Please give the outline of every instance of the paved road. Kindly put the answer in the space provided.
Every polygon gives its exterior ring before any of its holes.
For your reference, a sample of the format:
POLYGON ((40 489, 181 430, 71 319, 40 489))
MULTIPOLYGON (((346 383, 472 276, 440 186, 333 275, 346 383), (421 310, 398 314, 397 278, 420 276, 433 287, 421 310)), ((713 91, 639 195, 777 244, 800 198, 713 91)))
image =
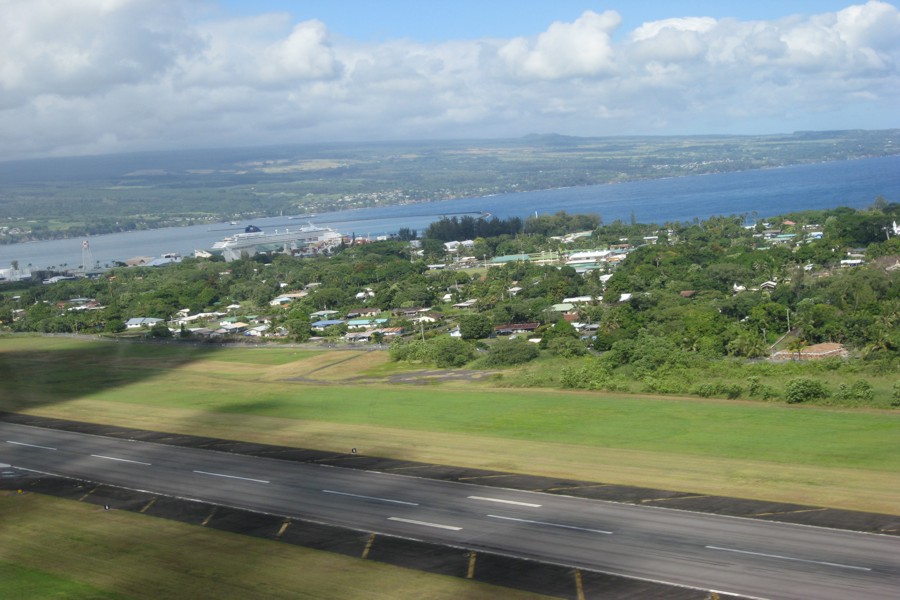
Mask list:
POLYGON ((354 528, 559 563, 618 574, 761 598, 840 600, 851 598, 897 598, 900 593, 900 538, 599 501, 283 461, 0 423, 0 462, 37 471, 354 528))

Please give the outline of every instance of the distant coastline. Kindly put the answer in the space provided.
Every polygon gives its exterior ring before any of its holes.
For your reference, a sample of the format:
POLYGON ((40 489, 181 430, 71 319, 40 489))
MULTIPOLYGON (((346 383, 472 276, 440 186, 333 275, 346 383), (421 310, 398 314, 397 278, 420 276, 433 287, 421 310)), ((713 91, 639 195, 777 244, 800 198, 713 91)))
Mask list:
MULTIPOLYGON (((606 224, 617 219, 627 221, 634 214, 637 221, 660 223, 704 219, 717 215, 757 213, 761 218, 801 210, 831 208, 842 205, 858 208, 868 207, 881 195, 891 202, 900 202, 900 154, 848 161, 834 161, 715 174, 710 177, 689 176, 649 179, 613 185, 604 184, 502 194, 471 198, 319 213, 313 223, 327 225, 344 234, 365 237, 393 233, 404 227, 422 232, 442 215, 483 214, 504 218, 559 212, 599 214, 606 224)), ((223 231, 210 231, 208 224, 90 236, 93 257, 101 266, 136 256, 156 256, 174 252, 187 256, 197 249, 208 249, 222 237, 223 231)), ((80 265, 82 237, 0 246, 0 269, 13 261, 39 269, 66 264, 72 267, 80 265)), ((265 229, 296 224, 286 223, 287 217, 254 218, 253 223, 265 229)))

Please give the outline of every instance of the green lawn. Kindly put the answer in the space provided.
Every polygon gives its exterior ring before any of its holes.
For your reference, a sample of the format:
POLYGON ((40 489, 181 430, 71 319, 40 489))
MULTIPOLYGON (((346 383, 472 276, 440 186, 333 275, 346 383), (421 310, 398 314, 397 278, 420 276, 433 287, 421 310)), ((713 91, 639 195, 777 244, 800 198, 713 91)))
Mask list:
POLYGON ((57 576, 40 569, 25 567, 8 562, 0 561, 0 582, 2 582, 2 597, 20 600, 73 599, 86 600, 110 600, 127 598, 119 594, 98 589, 92 586, 63 577, 57 576))
MULTIPOLYGON (((22 393, 21 407, 79 398, 235 414, 452 433, 522 440, 726 458, 752 459, 778 463, 900 472, 900 414, 887 411, 859 411, 715 400, 667 398, 545 390, 521 390, 402 385, 314 385, 294 380, 292 371, 268 370, 322 355, 285 348, 219 350, 178 346, 50 340, 43 352, 34 352, 34 338, 26 338, 27 353, 5 353, 7 399, 22 393), (65 361, 54 360, 54 352, 62 352, 65 361)), ((13 408, 8 400, 0 400, 0 407, 13 408)), ((345 351, 339 360, 354 356, 345 351)))

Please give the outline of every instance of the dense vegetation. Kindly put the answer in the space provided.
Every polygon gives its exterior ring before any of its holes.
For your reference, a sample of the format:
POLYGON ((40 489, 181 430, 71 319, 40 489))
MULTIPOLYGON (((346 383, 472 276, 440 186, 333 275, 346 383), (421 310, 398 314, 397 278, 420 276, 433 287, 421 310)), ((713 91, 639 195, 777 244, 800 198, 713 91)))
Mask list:
POLYGON ((152 228, 409 203, 674 176, 728 172, 814 162, 891 155, 900 151, 900 130, 804 132, 780 135, 583 138, 548 135, 506 140, 411 143, 355 144, 206 150, 93 157, 61 158, 0 163, 0 243, 90 235, 152 228))
MULTIPOLYGON (((896 374, 900 363, 900 238, 886 228, 900 218, 900 206, 880 199, 868 210, 836 209, 783 215, 768 221, 784 241, 778 243, 762 221, 747 228, 744 216, 716 217, 703 222, 656 225, 613 223, 601 225, 596 217, 559 214, 526 219, 517 233, 518 220, 487 222, 505 234, 473 240, 472 251, 477 257, 606 247, 612 244, 634 248, 607 278, 601 268, 581 274, 570 266, 519 260, 498 266, 465 268, 446 253, 441 240, 426 236, 419 251, 407 242, 393 241, 348 247, 331 258, 300 259, 284 256, 262 256, 229 263, 191 259, 163 268, 118 268, 101 277, 43 285, 34 281, 6 285, 0 298, 0 320, 4 329, 21 332, 120 332, 129 317, 172 318, 178 311, 231 313, 247 320, 264 315, 291 340, 304 341, 315 333, 337 342, 348 328, 342 323, 318 333, 311 330, 311 313, 329 308, 341 315, 361 306, 378 308, 409 336, 390 345, 393 359, 446 366, 504 367, 536 360, 551 361, 553 367, 506 378, 512 384, 727 397, 779 398, 786 401, 886 406, 900 401, 896 374), (851 350, 854 359, 780 365, 757 361, 778 348, 797 354, 807 344, 836 341, 851 350), (536 322, 539 345, 519 339, 491 340, 495 325, 536 322), (309 294, 281 307, 269 303, 281 293, 307 288, 309 294), (592 234, 567 243, 552 234, 593 225, 592 234), (433 323, 414 323, 401 309, 428 307, 433 323), (98 310, 73 310, 75 298, 96 299, 98 310), (553 308, 566 298, 591 298, 569 309, 553 308), (841 266, 849 252, 862 257, 860 266, 841 266), (468 298, 478 300, 473 308, 453 307, 468 298), (434 263, 447 263, 449 269, 428 270, 434 263), (458 326, 459 340, 446 335, 458 326)), ((151 335, 172 336, 162 324, 147 332, 151 335)), ((432 227, 425 235, 438 235, 454 222, 432 227)))

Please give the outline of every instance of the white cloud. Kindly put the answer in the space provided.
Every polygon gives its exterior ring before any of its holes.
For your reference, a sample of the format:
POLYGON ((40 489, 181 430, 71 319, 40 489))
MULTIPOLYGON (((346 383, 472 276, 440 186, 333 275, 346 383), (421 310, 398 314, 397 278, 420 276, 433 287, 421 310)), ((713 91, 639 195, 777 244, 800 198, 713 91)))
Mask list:
POLYGON ((0 4, 0 99, 0 109, 15 106, 41 94, 58 94, 66 96, 99 95, 115 86, 137 84, 165 73, 179 56, 192 51, 198 42, 173 3, 150 0, 82 0, 74 1, 30 0, 26 2, 16 0, 0 4))
POLYGON ((554 22, 537 36, 424 44, 409 39, 367 43, 336 37, 321 20, 295 22, 284 12, 235 19, 195 18, 179 0, 7 0, 0 2, 0 158, 228 144, 247 144, 364 139, 512 136, 549 131, 572 134, 755 132, 759 127, 787 131, 817 122, 822 129, 849 127, 895 127, 900 96, 900 12, 893 5, 874 0, 833 13, 752 22, 694 16, 650 22, 614 38, 621 21, 618 12, 586 12, 572 22, 554 22))
POLYGON ((499 49, 500 56, 508 65, 514 74, 524 77, 534 77, 546 79, 554 79, 577 76, 593 76, 613 69, 613 51, 611 35, 621 22, 621 16, 614 11, 607 11, 601 14, 586 10, 574 23, 555 22, 534 41, 523 38, 514 38, 499 49))

